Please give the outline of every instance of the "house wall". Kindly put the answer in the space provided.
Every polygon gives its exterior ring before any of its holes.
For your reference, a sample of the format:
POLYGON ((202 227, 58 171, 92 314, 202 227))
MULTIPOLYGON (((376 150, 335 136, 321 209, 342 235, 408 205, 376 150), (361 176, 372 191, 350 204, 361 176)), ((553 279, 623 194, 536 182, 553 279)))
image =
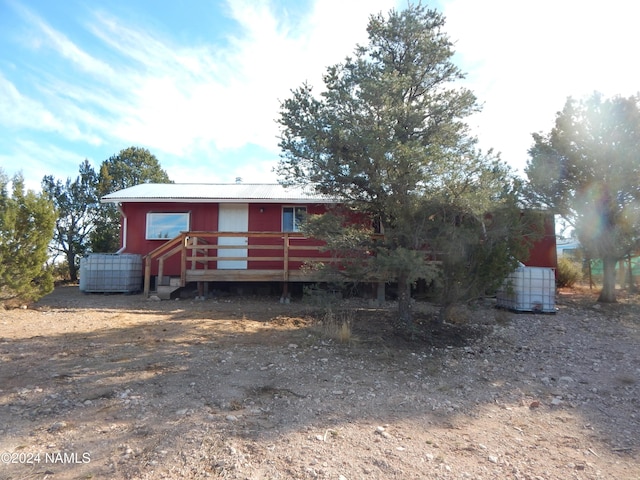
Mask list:
MULTIPOLYGON (((127 218, 127 233, 125 253, 133 253, 145 255, 163 244, 165 240, 146 240, 146 229, 147 213, 159 213, 190 212, 190 229, 194 231, 217 231, 218 219, 218 204, 167 203, 128 203, 123 205, 122 209, 127 218)), ((166 275, 180 275, 180 257, 176 255, 165 262, 164 271, 166 275)), ((152 275, 157 275, 157 262, 153 262, 152 275)))
POLYGON ((528 266, 557 268, 557 253, 556 244, 555 225, 554 214, 545 214, 544 221, 544 232, 542 238, 534 243, 529 253, 529 258, 525 261, 523 263, 528 266))
MULTIPOLYGON (((128 203, 123 205, 122 209, 127 218, 127 233, 125 253, 135 253, 145 255, 163 244, 165 240, 145 240, 146 230, 147 213, 152 212, 161 213, 190 212, 190 231, 218 231, 218 203, 195 204, 191 203, 146 203, 128 203)), ((280 203, 249 203, 248 208, 248 231, 253 232, 282 232, 282 207, 294 204, 280 203)), ((283 261, 253 261, 249 260, 247 268, 251 270, 262 269, 283 269, 283 261)), ((164 273, 171 276, 180 274, 179 256, 176 255, 165 262, 164 273)), ((277 250, 249 250, 249 257, 282 257, 282 252, 277 250)), ((320 214, 325 212, 326 208, 322 205, 309 204, 305 205, 296 204, 296 206, 306 206, 308 214, 320 214)), ((248 244, 267 243, 277 245, 282 245, 282 239, 259 239, 251 238, 248 244)), ((290 245, 323 245, 319 241, 307 239, 294 239, 290 245)), ((312 257, 327 256, 326 254, 319 255, 315 249, 314 250, 297 251, 291 255, 312 257)), ((299 268, 303 262, 290 262, 290 268, 299 268)), ((152 275, 157 275, 157 262, 153 262, 152 269, 152 275)))
MULTIPOLYGON (((263 204, 249 204, 249 231, 258 232, 282 232, 282 208, 291 204, 263 204)), ((284 269, 283 260, 265 261, 248 261, 248 269, 284 269)), ((329 255, 324 253, 320 254, 315 248, 310 250, 291 251, 289 256, 313 258, 325 258, 329 255)), ((277 250, 250 250, 249 257, 282 257, 282 252, 277 250)), ((291 239, 290 246, 319 246, 324 244, 320 241, 309 239, 291 239)), ((256 244, 282 245, 282 239, 249 239, 249 245, 256 244)), ((297 206, 307 206, 307 214, 322 214, 326 212, 325 205, 310 204, 297 206)), ((304 263, 299 261, 292 261, 288 263, 290 269, 297 269, 304 263)))
MULTIPOLYGON (((164 240, 145 240, 147 212, 190 212, 190 230, 195 231, 218 231, 218 203, 207 203, 203 204, 159 202, 160 203, 126 203, 122 207, 128 221, 125 253, 133 253, 145 255, 163 244, 164 240)), ((282 232, 282 208, 292 204, 280 203, 249 203, 248 208, 248 230, 252 232, 282 232)), ((533 245, 528 259, 524 263, 528 266, 548 267, 557 268, 555 225, 553 214, 545 216, 543 237, 533 245)), ((266 261, 249 261, 247 266, 248 270, 271 269, 283 269, 282 260, 266 261)), ((166 275, 176 276, 180 274, 179 256, 177 255, 165 261, 164 271, 166 275)), ((327 258, 329 254, 310 249, 290 252, 290 257, 327 258)), ((279 257, 283 254, 278 250, 249 250, 249 257, 279 257)), ((323 245, 320 241, 308 239, 291 239, 291 246, 314 246, 323 245)), ((308 214, 321 214, 326 212, 326 207, 322 205, 311 204, 306 205, 308 214)), ((260 239, 251 238, 248 244, 267 243, 281 245, 281 239, 260 239)), ((294 269, 299 268, 303 262, 291 262, 289 267, 294 269)), ((152 275, 157 275, 157 262, 153 262, 152 275)))

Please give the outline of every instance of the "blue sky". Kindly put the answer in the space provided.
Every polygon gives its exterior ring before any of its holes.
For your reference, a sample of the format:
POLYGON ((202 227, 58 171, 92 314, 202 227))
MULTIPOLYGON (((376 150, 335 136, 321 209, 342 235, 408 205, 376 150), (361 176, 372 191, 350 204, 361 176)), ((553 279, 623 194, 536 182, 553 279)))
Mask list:
MULTIPOLYGON (((368 15, 406 6, 407 0, 192 0, 188 2, 157 0, 63 1, 35 0, 0 0, 0 166, 9 176, 21 170, 30 188, 38 189, 43 176, 50 174, 61 179, 77 176, 78 166, 86 157, 97 169, 102 161, 131 145, 148 148, 176 182, 232 182, 239 176, 246 182, 277 181, 273 170, 279 156, 276 120, 280 101, 305 80, 321 89, 321 77, 327 66, 344 60, 358 42, 365 43, 368 15)), ((447 16, 446 30, 456 45, 456 62, 468 74, 465 84, 473 90, 485 108, 469 121, 483 148, 495 148, 511 166, 521 171, 526 162, 532 132, 549 130, 568 96, 582 97, 596 90, 608 95, 631 95, 640 92, 640 68, 638 61, 640 3, 620 0, 597 3, 573 0, 540 0, 533 2, 502 0, 442 0, 431 4, 447 16)))

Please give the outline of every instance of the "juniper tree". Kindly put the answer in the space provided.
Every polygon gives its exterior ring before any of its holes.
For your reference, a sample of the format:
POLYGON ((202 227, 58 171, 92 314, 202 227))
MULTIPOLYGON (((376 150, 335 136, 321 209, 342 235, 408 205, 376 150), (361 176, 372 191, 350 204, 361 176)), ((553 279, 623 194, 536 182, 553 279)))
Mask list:
POLYGON ((19 302, 36 300, 53 289, 53 277, 45 266, 48 256, 48 246, 52 238, 56 215, 54 207, 46 196, 25 189, 23 177, 19 174, 14 176, 10 181, 0 168, 0 302, 19 302), (11 182, 11 191, 8 190, 11 182))
POLYGON ((57 180, 51 175, 45 176, 42 181, 43 192, 48 195, 56 208, 57 216, 52 247, 55 254, 63 254, 67 262, 70 281, 76 281, 79 268, 79 258, 89 250, 89 237, 95 227, 95 222, 98 211, 98 199, 96 193, 97 176, 89 162, 85 160, 79 167, 79 174, 73 182, 70 177, 64 182, 57 180))
POLYGON ((513 183, 504 164, 490 152, 485 154, 477 150, 475 139, 470 136, 465 118, 479 109, 474 93, 456 83, 465 76, 453 62, 453 45, 443 29, 446 20, 439 12, 415 4, 404 10, 371 16, 367 29, 369 41, 341 63, 328 68, 324 77, 324 89, 317 95, 307 83, 292 91, 291 97, 283 101, 279 118, 281 155, 278 172, 284 184, 313 184, 318 192, 339 198, 346 206, 339 215, 353 218, 361 216, 373 219, 384 228, 384 240, 370 241, 372 232, 341 220, 318 219, 326 224, 313 230, 337 249, 346 247, 352 257, 358 252, 371 260, 367 271, 357 274, 399 283, 399 317, 406 324, 411 322, 410 299, 412 283, 419 278, 438 280, 447 272, 424 260, 438 256, 466 263, 470 257, 470 243, 479 246, 486 229, 485 215, 499 204, 513 200, 513 183), (446 233, 460 236, 463 228, 449 228, 473 225, 473 233, 464 233, 469 241, 446 243, 446 233), (454 244, 458 245, 449 252, 434 250, 447 249, 454 244))

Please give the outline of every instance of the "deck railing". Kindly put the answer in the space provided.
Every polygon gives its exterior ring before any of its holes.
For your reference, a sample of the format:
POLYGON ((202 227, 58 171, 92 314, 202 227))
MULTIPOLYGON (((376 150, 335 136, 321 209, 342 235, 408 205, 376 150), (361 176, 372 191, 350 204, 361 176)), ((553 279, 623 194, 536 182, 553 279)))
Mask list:
POLYGON ((289 281, 292 272, 298 273, 302 264, 314 260, 326 262, 332 261, 328 254, 322 251, 322 243, 308 238, 298 232, 209 232, 193 231, 183 233, 157 248, 145 256, 144 277, 144 293, 148 294, 150 290, 152 267, 157 261, 157 285, 163 284, 165 273, 165 261, 179 255, 180 271, 180 286, 185 286, 188 281, 205 280, 223 276, 230 277, 230 271, 245 273, 241 277, 248 280, 265 279, 289 281), (220 268, 221 262, 240 262, 241 267, 225 266, 220 268), (235 244, 220 244, 220 238, 236 239, 235 244))

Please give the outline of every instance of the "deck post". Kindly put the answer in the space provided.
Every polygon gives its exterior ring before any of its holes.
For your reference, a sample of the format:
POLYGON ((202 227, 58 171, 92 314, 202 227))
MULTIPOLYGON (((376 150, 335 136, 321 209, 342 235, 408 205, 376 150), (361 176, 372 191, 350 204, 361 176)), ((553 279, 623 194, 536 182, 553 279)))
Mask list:
POLYGON ((284 248, 283 257, 283 273, 285 282, 288 281, 289 265, 289 252, 290 242, 289 235, 285 232, 283 240, 283 250, 284 248))
POLYGON ((161 257, 158 262, 158 264, 157 285, 163 285, 164 283, 163 275, 164 265, 164 258, 161 257))
POLYGON ((290 241, 288 233, 285 233, 283 240, 283 250, 284 248, 283 257, 283 290, 282 295, 280 299, 280 303, 289 303, 290 301, 288 289, 289 271, 289 251, 290 241))
POLYGON ((287 305, 290 301, 289 292, 288 290, 289 284, 288 280, 283 282, 282 294, 280 299, 280 303, 287 303, 287 305))
POLYGON ((385 301, 385 283, 384 281, 380 281, 378 282, 377 283, 377 289, 376 300, 379 305, 382 305, 385 301))
POLYGON ((188 238, 186 234, 182 232, 181 255, 181 262, 180 260, 181 267, 181 271, 180 286, 183 287, 186 285, 186 273, 187 267, 186 263, 187 253, 187 242, 188 238))
MULTIPOLYGON (((198 253, 197 247, 198 241, 198 237, 194 236, 192 240, 192 246, 191 253, 192 257, 196 257, 198 253)), ((192 270, 196 268, 196 261, 195 259, 191 261, 191 268, 192 270)))
POLYGON ((144 280, 144 284, 143 291, 145 296, 148 296, 150 291, 150 287, 151 265, 151 259, 149 256, 145 256, 145 265, 144 280))

